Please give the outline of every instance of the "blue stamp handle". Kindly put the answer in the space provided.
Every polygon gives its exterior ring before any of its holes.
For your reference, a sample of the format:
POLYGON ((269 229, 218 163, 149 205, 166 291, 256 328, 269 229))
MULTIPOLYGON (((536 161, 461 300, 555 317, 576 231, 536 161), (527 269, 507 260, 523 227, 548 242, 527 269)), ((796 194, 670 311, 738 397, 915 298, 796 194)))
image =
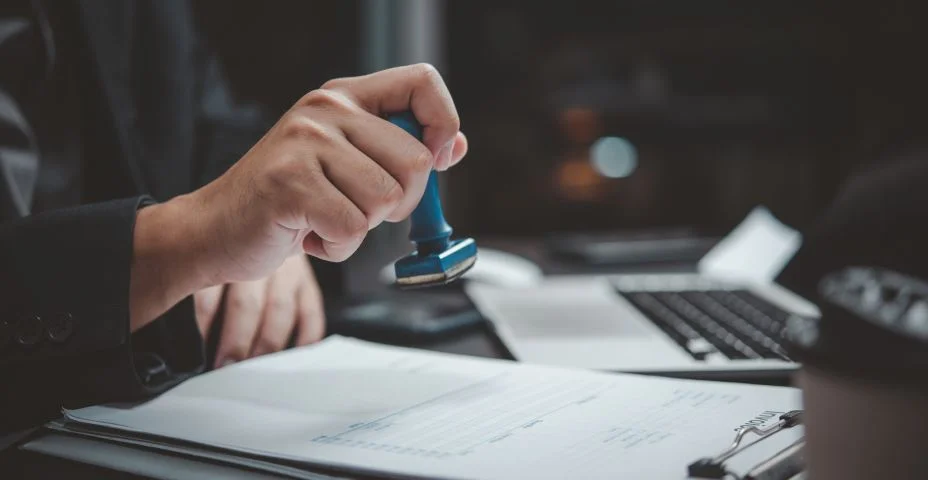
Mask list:
MULTIPOLYGON (((418 205, 410 217, 411 223, 409 239, 417 245, 418 255, 426 255, 446 250, 449 246, 452 228, 445 219, 442 209, 438 186, 437 174, 433 169, 430 173, 425 191, 418 205)), ((388 120, 421 141, 422 137, 422 128, 411 112, 406 112, 390 116, 388 120)))

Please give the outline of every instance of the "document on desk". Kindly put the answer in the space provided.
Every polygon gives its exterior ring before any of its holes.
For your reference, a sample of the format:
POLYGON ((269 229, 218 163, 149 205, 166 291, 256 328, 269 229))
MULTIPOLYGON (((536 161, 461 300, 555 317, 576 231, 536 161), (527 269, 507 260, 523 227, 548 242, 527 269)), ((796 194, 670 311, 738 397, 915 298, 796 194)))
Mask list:
POLYGON ((800 248, 802 241, 801 233, 782 223, 765 207, 755 207, 745 219, 699 261, 698 270, 703 276, 722 280, 758 283, 769 283, 774 281, 800 248))
MULTIPOLYGON (((799 408, 799 392, 794 389, 613 374, 526 365, 506 361, 471 358, 377 345, 333 336, 319 344, 254 359, 199 376, 146 403, 133 406, 98 406, 65 412, 68 421, 120 430, 127 435, 144 434, 208 445, 269 458, 395 478, 500 479, 506 478, 685 479, 686 465, 699 458, 714 455, 731 443, 735 429, 744 425, 765 425, 776 421, 776 414, 799 408)), ((731 461, 731 468, 743 471, 796 440, 802 429, 771 437, 731 461)))

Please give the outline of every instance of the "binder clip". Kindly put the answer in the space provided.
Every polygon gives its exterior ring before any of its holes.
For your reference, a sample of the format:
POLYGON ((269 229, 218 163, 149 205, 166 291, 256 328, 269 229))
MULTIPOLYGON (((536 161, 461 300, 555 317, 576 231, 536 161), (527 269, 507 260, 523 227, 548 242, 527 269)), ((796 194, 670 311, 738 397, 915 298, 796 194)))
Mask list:
POLYGON ((776 424, 763 428, 752 426, 738 429, 732 444, 717 456, 703 458, 688 465, 688 475, 693 478, 712 479, 724 479, 729 477, 741 480, 771 480, 788 479, 800 473, 804 467, 801 454, 802 440, 796 442, 755 467, 743 477, 731 472, 726 466, 724 462, 737 454, 771 436, 776 433, 793 427, 802 423, 802 410, 794 410, 781 415, 776 424), (758 437, 755 441, 742 446, 744 439, 748 434, 753 434, 758 437))

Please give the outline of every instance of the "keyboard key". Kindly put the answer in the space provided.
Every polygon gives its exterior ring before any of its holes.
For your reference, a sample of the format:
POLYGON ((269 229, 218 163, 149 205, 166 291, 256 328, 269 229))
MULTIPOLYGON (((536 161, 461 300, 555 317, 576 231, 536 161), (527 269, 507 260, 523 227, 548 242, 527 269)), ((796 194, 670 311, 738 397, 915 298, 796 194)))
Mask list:
POLYGON ((690 342, 695 341, 705 342, 701 335, 689 325, 685 320, 653 298, 650 293, 635 293, 625 296, 634 305, 649 319, 677 343, 697 359, 704 359, 705 353, 703 348, 691 349, 690 342))
POLYGON ((709 295, 742 317, 776 338, 781 338, 783 329, 789 313, 770 305, 765 301, 746 291, 737 291, 731 292, 720 291, 708 293, 709 295), (758 308, 758 304, 768 305, 762 309, 758 308), (770 314, 774 312, 779 312, 774 315, 770 314))
POLYGON ((653 295, 660 301, 680 315, 684 319, 708 341, 729 358, 736 359, 748 358, 748 354, 734 347, 734 343, 738 339, 717 321, 704 313, 677 293, 673 292, 661 292, 653 295))
POLYGON ((702 356, 709 354, 707 353, 715 352, 716 348, 709 342, 703 338, 696 338, 688 341, 686 345, 687 350, 694 353, 698 353, 702 356))
POLYGON ((710 291, 652 292, 618 291, 650 320, 696 359, 706 360, 712 356, 721 354, 730 359, 789 359, 780 343, 784 324, 790 314, 748 291, 732 291, 714 290, 710 291))
POLYGON ((724 325, 737 336, 741 345, 736 345, 736 348, 750 358, 780 358, 772 351, 776 344, 765 332, 761 330, 753 323, 746 320, 704 292, 688 292, 681 294, 684 298, 710 315, 724 325))

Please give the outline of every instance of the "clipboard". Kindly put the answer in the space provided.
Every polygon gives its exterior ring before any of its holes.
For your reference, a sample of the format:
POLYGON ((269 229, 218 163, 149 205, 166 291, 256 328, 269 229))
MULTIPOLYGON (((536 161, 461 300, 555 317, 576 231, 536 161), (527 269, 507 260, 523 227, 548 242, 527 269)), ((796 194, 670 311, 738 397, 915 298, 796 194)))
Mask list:
MULTIPOLYGON (((682 478, 690 462, 729 445, 736 428, 751 426, 766 427, 778 422, 783 412, 802 408, 798 389, 627 375, 471 358, 375 344, 351 338, 332 336, 317 344, 254 359, 196 377, 154 399, 135 405, 111 404, 64 411, 67 420, 73 427, 105 429, 110 439, 177 445, 196 445, 230 457, 255 456, 268 463, 318 467, 341 475, 383 478, 508 479, 514 476, 542 479, 682 478)), ((729 469, 743 473, 803 436, 801 426, 777 435, 726 462, 729 469)))
POLYGON ((805 466, 804 439, 801 438, 750 469, 746 474, 740 475, 728 469, 725 462, 734 456, 776 434, 802 424, 803 411, 794 410, 780 415, 777 423, 765 428, 759 428, 754 426, 738 429, 731 445, 716 456, 702 458, 688 465, 687 473, 690 478, 721 480, 725 479, 746 480, 791 480, 803 478, 805 466), (746 443, 744 438, 751 433, 758 437, 753 441, 746 443))

